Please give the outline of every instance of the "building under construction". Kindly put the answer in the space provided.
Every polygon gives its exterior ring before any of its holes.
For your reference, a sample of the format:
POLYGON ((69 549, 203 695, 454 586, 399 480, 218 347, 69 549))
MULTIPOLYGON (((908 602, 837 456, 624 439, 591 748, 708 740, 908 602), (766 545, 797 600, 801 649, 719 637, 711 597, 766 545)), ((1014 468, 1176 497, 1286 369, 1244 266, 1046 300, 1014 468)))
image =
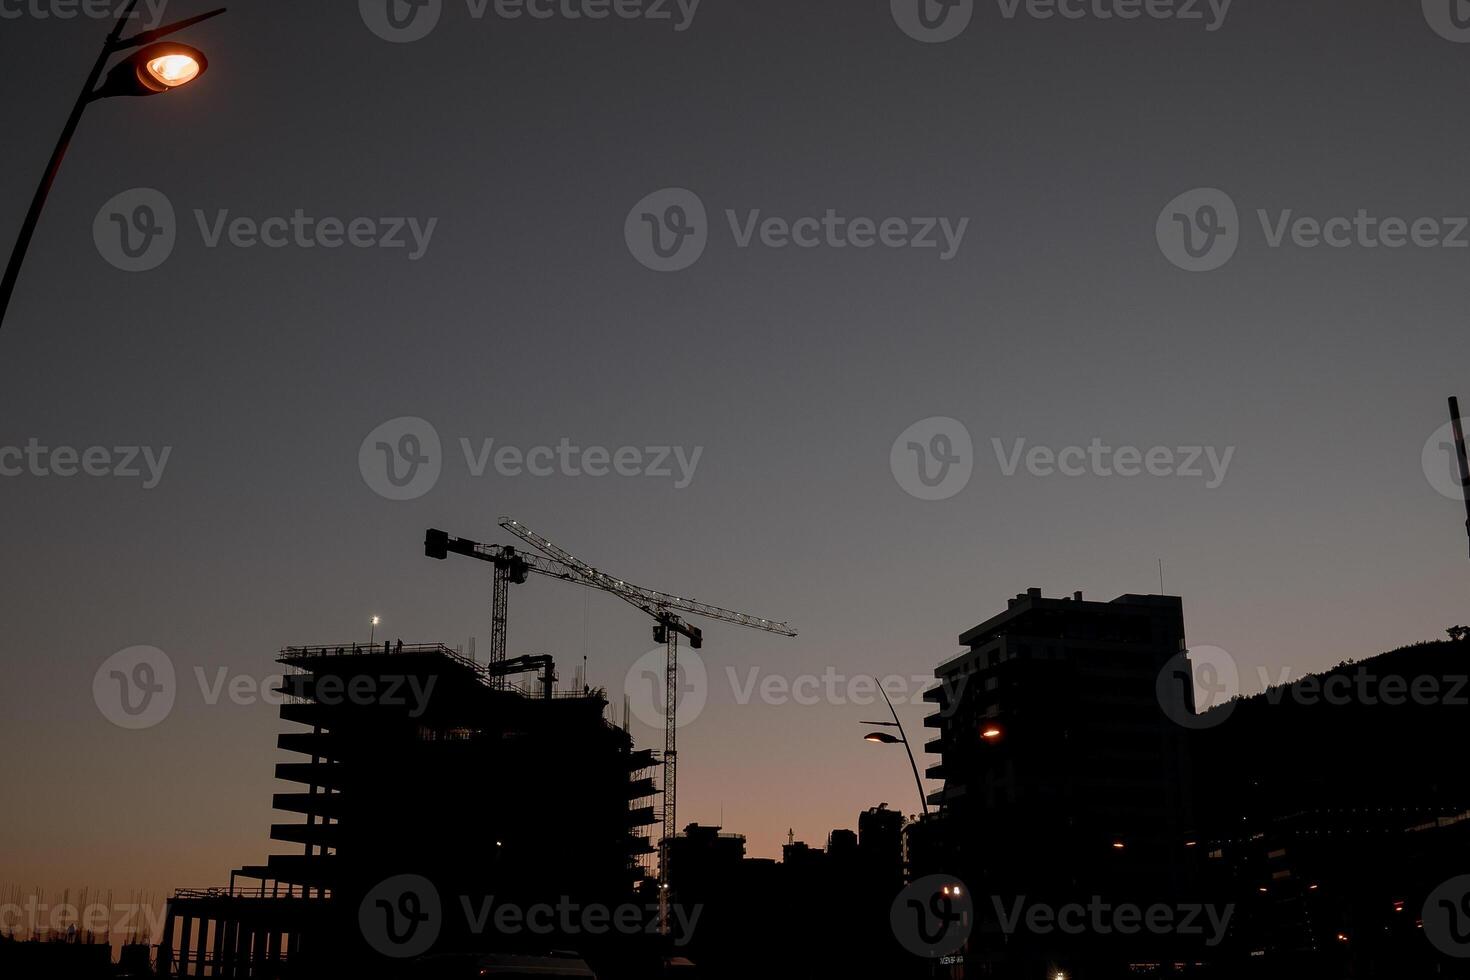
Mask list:
MULTIPOLYGON (((275 776, 295 786, 272 797, 274 808, 293 816, 271 826, 270 837, 286 846, 263 863, 236 868, 226 887, 181 890, 169 901, 157 965, 162 975, 264 976, 315 975, 385 956, 360 919, 375 888, 398 875, 427 879, 441 910, 432 953, 467 955, 526 947, 527 938, 476 927, 461 907, 492 895, 499 904, 616 904, 631 900, 646 872, 652 847, 644 829, 655 822, 653 753, 635 750, 627 732, 607 720, 607 697, 601 689, 556 690, 551 658, 520 658, 488 667, 441 645, 399 644, 287 647, 278 658, 285 668, 281 717, 293 727, 279 736, 278 746, 296 757, 275 767, 275 776), (519 670, 540 672, 529 688, 510 685, 505 676, 519 670)), ((577 948, 579 942, 542 934, 531 938, 543 948, 577 948)))

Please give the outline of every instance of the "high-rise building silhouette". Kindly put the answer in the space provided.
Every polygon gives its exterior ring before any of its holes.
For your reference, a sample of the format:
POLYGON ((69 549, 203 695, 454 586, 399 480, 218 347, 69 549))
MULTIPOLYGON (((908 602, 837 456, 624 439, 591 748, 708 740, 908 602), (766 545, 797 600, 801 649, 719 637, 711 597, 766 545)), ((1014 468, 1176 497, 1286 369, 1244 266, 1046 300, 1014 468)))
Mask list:
MULTIPOLYGON (((1186 845, 1192 816, 1187 730, 1162 712, 1156 690, 1161 670, 1185 648, 1182 600, 1172 596, 1124 595, 1107 602, 1045 597, 1034 588, 1011 599, 1005 610, 959 635, 963 651, 937 667, 938 685, 924 694, 938 708, 924 723, 936 733, 924 748, 941 757, 926 773, 944 782, 928 799, 938 810, 908 830, 912 876, 951 874, 1007 904, 1021 897, 1054 907, 1094 898, 1147 905, 1173 901, 1192 884, 1193 855, 1186 845)), ((1007 968, 1043 972, 1059 963, 1078 963, 1079 949, 1096 937, 1073 937, 1053 931, 1043 936, 1019 934, 986 945, 977 940, 966 962, 1004 961, 1007 968)), ((1091 962, 1125 961, 1138 949, 1163 950, 1145 941, 1132 949, 1086 953, 1091 962)))
MULTIPOLYGON (((549 660, 538 686, 527 690, 501 684, 489 669, 440 645, 357 647, 291 647, 278 658, 286 670, 280 716, 295 729, 279 735, 278 746, 299 758, 276 765, 275 775, 297 787, 273 796, 273 806, 298 818, 270 826, 271 839, 299 847, 231 871, 229 888, 179 892, 169 903, 161 957, 178 972, 196 972, 208 964, 243 976, 265 973, 285 957, 299 968, 314 957, 336 966, 373 953, 358 920, 359 903, 376 885, 393 876, 412 874, 428 881, 445 907, 457 912, 459 896, 487 896, 525 908, 538 903, 616 904, 632 897, 652 848, 638 828, 653 823, 652 753, 635 751, 629 734, 605 720, 607 701, 602 690, 555 691, 549 660)), ((440 928, 446 946, 495 947, 495 934, 455 937, 465 917, 446 914, 440 928)))

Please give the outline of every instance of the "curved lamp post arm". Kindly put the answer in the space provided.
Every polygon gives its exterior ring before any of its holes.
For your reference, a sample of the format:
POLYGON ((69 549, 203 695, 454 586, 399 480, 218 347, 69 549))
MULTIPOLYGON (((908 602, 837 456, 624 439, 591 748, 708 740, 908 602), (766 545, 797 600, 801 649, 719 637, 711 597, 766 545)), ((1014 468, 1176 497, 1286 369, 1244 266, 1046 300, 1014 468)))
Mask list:
POLYGON ((888 706, 910 762, 919 795, 923 814, 928 815, 927 800, 917 767, 916 762, 904 729, 893 706, 880 681, 874 678, 879 690, 888 706))

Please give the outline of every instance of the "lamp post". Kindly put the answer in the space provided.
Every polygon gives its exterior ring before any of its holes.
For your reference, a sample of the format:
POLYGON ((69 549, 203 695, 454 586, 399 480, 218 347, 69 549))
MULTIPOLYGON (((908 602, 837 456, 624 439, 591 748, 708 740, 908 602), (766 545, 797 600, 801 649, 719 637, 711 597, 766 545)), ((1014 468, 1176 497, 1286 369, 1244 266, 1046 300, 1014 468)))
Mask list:
POLYGON ((27 212, 0 283, 0 326, 4 321, 23 261, 51 188, 54 183, 71 140, 86 108, 91 102, 115 96, 149 96, 169 92, 193 82, 207 70, 208 63, 202 52, 186 45, 160 40, 186 28, 224 13, 223 8, 124 38, 122 33, 139 0, 130 0, 104 44, 68 117, 27 212), (114 54, 131 49, 137 50, 114 66, 100 88, 98 83, 109 60, 114 54))
POLYGON ((902 744, 907 752, 920 800, 923 814, 928 815, 927 801, 914 757, 902 725, 892 704, 880 682, 875 678, 879 690, 888 706, 893 719, 893 722, 862 722, 862 724, 897 729, 898 733, 897 737, 887 732, 872 732, 865 736, 866 741, 882 744, 902 744))
POLYGON ((373 615, 370 620, 370 647, 375 646, 375 631, 376 627, 380 622, 380 617, 376 615, 373 615))

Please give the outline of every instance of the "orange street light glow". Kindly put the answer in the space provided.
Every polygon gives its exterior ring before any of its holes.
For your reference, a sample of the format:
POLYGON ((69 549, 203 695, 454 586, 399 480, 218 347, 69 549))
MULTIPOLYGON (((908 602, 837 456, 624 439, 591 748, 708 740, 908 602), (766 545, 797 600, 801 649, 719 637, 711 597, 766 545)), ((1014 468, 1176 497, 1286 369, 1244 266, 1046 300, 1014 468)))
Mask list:
POLYGON ((163 85, 172 88, 184 85, 196 78, 199 74, 201 69, 198 61, 189 54, 167 54, 150 60, 146 64, 146 69, 151 76, 163 85))

